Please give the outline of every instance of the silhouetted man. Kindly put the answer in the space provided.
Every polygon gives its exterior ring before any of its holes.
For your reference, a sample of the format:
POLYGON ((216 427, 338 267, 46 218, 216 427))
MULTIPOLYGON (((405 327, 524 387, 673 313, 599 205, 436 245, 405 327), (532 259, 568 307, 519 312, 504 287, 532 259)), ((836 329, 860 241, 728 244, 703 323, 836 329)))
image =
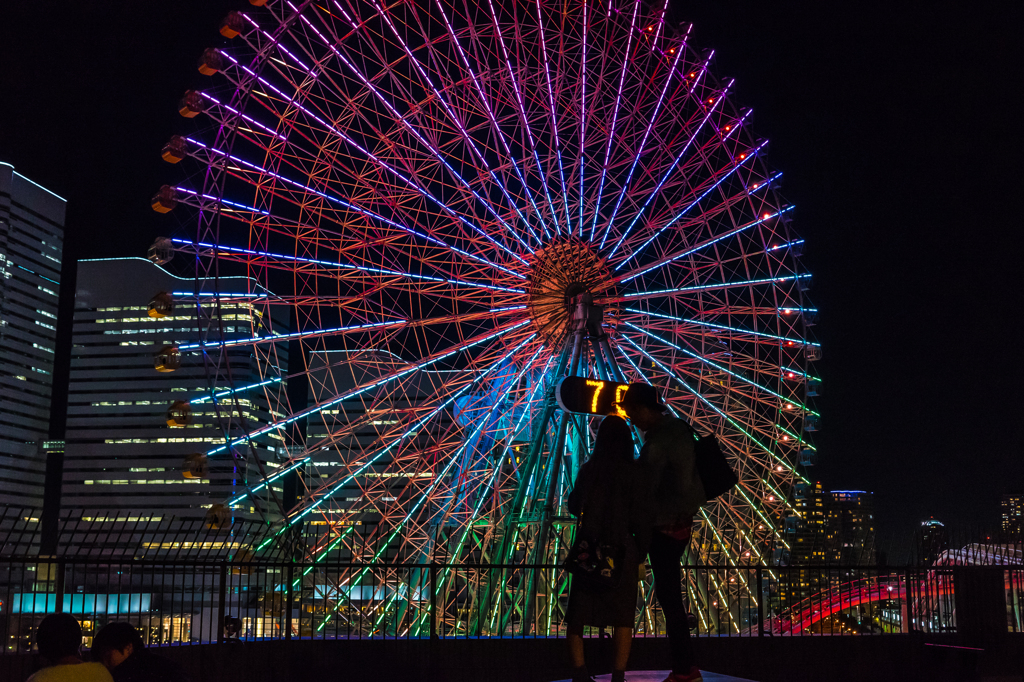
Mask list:
POLYGON ((702 678, 694 657, 686 611, 682 600, 680 559, 689 546, 694 516, 707 499, 696 469, 693 432, 685 421, 667 415, 654 386, 642 383, 632 383, 624 394, 620 406, 635 426, 645 433, 639 460, 649 487, 654 525, 648 557, 655 582, 655 592, 666 618, 666 628, 672 653, 672 673, 664 682, 701 682, 702 678))

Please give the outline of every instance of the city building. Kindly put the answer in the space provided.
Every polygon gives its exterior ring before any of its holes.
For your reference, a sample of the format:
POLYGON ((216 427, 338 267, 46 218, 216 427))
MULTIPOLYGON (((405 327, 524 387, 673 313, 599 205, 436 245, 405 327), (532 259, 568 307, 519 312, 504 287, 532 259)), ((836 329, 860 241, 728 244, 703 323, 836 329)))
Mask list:
POLYGON ((794 505, 798 515, 788 528, 792 537, 790 556, 790 564, 797 565, 824 563, 827 555, 828 533, 828 507, 829 497, 819 481, 811 484, 800 483, 795 486, 794 505))
POLYGON ((42 508, 47 453, 42 444, 49 436, 51 398, 66 201, 62 198, 15 171, 12 165, 0 163, 0 504, 31 508, 42 508))
POLYGON ((1024 492, 1011 492, 1002 496, 1000 508, 1001 512, 1001 530, 1004 540, 1020 542, 1024 536, 1024 492))
POLYGON ((830 491, 826 505, 828 521, 828 563, 841 566, 874 565, 877 561, 873 500, 873 493, 853 490, 830 491))
MULTIPOLYGON (((260 344, 261 349, 273 347, 282 367, 275 367, 273 376, 262 376, 251 345, 227 346, 224 341, 277 334, 288 325, 279 319, 267 320, 246 295, 265 297, 266 293, 246 277, 219 277, 220 292, 235 294, 197 310, 192 293, 196 281, 177 277, 154 263, 138 257, 79 261, 74 321, 62 502, 64 509, 80 510, 85 522, 148 522, 169 517, 196 518, 258 480, 286 457, 282 436, 274 430, 206 459, 205 453, 281 417, 270 412, 266 392, 286 390, 287 343, 260 344), (198 353, 201 331, 212 331, 206 353, 198 353), (210 386, 217 388, 217 405, 210 400, 210 386)), ((235 508, 229 516, 242 519, 279 514, 279 508, 268 498, 282 489, 272 486, 235 508)))
POLYGON ((820 482, 810 483, 799 483, 794 486, 793 506, 797 513, 787 518, 785 528, 789 549, 776 550, 774 560, 794 567, 779 574, 779 608, 786 608, 816 592, 824 579, 820 566, 825 565, 827 545, 827 506, 828 496, 820 482))
POLYGON ((949 547, 949 541, 948 530, 943 523, 933 518, 921 522, 921 527, 919 531, 917 553, 919 561, 927 565, 933 564, 949 547))

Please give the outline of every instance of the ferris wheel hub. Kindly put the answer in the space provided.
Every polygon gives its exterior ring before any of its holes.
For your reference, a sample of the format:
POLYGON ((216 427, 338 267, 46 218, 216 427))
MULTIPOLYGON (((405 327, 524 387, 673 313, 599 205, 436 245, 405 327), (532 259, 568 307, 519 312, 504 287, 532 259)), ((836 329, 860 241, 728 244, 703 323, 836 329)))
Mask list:
MULTIPOLYGON (((568 237, 551 242, 534 254, 531 265, 528 309, 536 331, 550 347, 557 347, 564 343, 575 328, 574 320, 581 297, 591 300, 599 294, 604 297, 613 288, 611 272, 606 261, 586 242, 574 237, 568 237)), ((615 321, 613 316, 605 318, 609 322, 615 321)))

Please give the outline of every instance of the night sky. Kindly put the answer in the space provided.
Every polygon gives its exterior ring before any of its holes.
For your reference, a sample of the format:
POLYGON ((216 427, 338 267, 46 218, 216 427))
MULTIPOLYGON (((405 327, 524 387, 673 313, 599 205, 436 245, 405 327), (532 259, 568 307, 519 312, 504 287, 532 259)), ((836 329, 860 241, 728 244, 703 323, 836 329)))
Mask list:
MULTIPOLYGON (((815 279, 811 294, 821 313, 815 331, 824 348, 819 465, 808 473, 828 488, 873 490, 882 538, 901 537, 928 515, 955 525, 995 529, 1000 494, 1024 486, 1024 430, 1022 426, 1022 237, 1022 60, 1018 32, 1024 18, 1020 3, 1005 2, 984 11, 976 2, 672 2, 669 14, 673 22, 694 21, 693 43, 717 50, 715 72, 737 79, 734 101, 755 110, 754 133, 770 139, 769 162, 785 173, 782 193, 795 206, 794 225, 806 240, 805 258, 815 279)), ((221 44, 216 22, 230 9, 248 8, 247 2, 144 0, 78 3, 37 0, 0 3, 0 160, 68 199, 65 259, 142 255, 154 238, 178 228, 177 218, 152 213, 148 200, 161 184, 178 182, 178 170, 160 161, 159 150, 171 134, 187 129, 175 108, 183 90, 207 83, 194 67, 203 48, 221 44)))

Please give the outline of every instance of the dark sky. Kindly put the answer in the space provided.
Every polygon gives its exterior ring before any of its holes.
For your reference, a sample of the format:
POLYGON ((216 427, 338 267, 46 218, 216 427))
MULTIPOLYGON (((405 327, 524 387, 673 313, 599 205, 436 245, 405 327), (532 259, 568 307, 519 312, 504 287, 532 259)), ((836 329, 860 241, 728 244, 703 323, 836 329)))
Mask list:
MULTIPOLYGON (((824 348, 820 464, 809 474, 830 488, 874 490, 882 533, 901 533, 929 515, 954 524, 995 527, 1000 493, 1024 485, 1021 316, 1022 196, 1022 61, 1017 32, 1022 24, 1022 5, 939 2, 673 2, 669 16, 695 22, 694 43, 717 49, 716 73, 737 78, 736 101, 755 110, 755 132, 772 140, 769 162, 785 172, 784 194, 796 207, 794 225, 807 240, 806 258, 814 277, 813 298, 822 311, 816 331, 824 348)), ((160 147, 183 126, 174 107, 184 89, 204 85, 194 66, 203 48, 220 43, 216 22, 230 9, 248 6, 245 2, 131 0, 76 3, 37 0, 0 3, 0 159, 68 199, 65 258, 142 255, 154 238, 177 224, 150 211, 147 201, 161 184, 178 181, 176 170, 159 160, 160 147)))

